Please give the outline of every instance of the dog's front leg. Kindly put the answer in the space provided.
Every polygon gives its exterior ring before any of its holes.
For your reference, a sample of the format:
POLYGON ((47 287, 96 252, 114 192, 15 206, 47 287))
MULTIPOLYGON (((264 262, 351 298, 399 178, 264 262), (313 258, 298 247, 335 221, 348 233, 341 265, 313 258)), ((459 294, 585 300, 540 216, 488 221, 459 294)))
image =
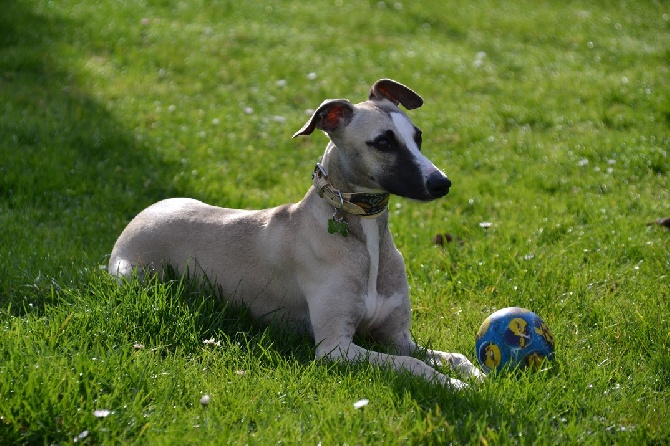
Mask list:
MULTIPOLYGON (((310 314, 315 340, 317 344, 316 353, 316 358, 353 363, 367 361, 377 366, 386 367, 391 367, 395 370, 404 370, 431 381, 437 381, 444 385, 449 385, 455 389, 461 389, 467 386, 460 380, 447 377, 417 358, 401 355, 392 355, 368 350, 352 342, 355 331, 356 322, 348 311, 337 311, 337 308, 327 307, 314 311, 310 308, 310 314)), ((321 302, 328 302, 333 300, 324 300, 321 302)))
POLYGON ((408 329, 395 331, 388 341, 393 344, 400 355, 411 355, 417 352, 425 353, 426 357, 426 362, 432 366, 448 366, 466 378, 474 377, 480 380, 484 377, 483 373, 467 359, 467 357, 459 353, 450 353, 429 349, 425 349, 417 345, 412 339, 408 329))
POLYGON ((328 339, 321 341, 317 347, 317 359, 339 360, 354 363, 365 361, 377 366, 384 367, 390 367, 397 371, 406 371, 430 381, 436 381, 444 385, 448 385, 457 390, 467 387, 465 383, 457 379, 447 377, 417 358, 406 356, 392 355, 369 350, 354 344, 350 339, 342 338, 338 341, 332 341, 328 339))

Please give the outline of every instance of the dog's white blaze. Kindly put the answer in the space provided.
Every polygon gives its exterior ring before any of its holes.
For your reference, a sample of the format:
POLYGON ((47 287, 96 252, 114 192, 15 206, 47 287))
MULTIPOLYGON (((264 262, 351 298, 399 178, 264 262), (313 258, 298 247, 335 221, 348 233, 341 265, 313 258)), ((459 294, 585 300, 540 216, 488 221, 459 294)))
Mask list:
POLYGON ((368 281, 368 295, 376 296, 377 292, 376 286, 379 266, 379 229, 376 219, 366 219, 362 218, 361 223, 365 237, 366 246, 370 259, 370 265, 368 281))
POLYGON ((374 219, 367 219, 361 218, 361 224, 365 237, 365 241, 370 260, 368 279, 368 287, 365 299, 366 312, 365 319, 369 321, 374 319, 379 310, 378 306, 377 283, 379 267, 379 233, 378 222, 374 219))
POLYGON ((422 154, 414 140, 415 127, 407 117, 400 113, 389 113, 396 127, 410 152, 413 156, 420 167, 424 178, 427 178, 430 173, 439 170, 429 159, 422 154))

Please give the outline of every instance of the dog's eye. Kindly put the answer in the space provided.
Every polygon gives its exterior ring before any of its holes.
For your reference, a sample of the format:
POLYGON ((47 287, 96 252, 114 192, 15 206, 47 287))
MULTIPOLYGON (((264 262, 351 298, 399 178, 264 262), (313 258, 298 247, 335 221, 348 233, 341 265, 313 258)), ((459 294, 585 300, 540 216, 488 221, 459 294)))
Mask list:
POLYGON ((377 137, 372 141, 368 142, 367 144, 376 149, 380 151, 389 151, 393 149, 396 142, 395 137, 391 134, 385 133, 377 137))
POLYGON ((390 150, 391 146, 389 139, 385 137, 382 137, 375 140, 374 143, 376 149, 385 151, 386 150, 390 150))

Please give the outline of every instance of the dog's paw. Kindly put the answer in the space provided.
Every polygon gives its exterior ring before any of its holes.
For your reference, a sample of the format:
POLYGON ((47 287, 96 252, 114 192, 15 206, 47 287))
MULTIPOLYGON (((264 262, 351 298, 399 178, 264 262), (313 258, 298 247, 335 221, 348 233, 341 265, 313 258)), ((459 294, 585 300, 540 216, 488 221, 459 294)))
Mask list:
POLYGON ((452 353, 448 360, 451 367, 465 377, 474 378, 481 381, 485 375, 481 372, 479 368, 472 364, 472 362, 468 359, 464 355, 456 353, 452 353))
POLYGON ((443 366, 445 365, 450 367, 465 377, 472 378, 482 381, 485 375, 481 372, 479 368, 472 364, 472 363, 465 355, 457 353, 449 353, 437 351, 432 351, 428 353, 433 364, 443 366))
POLYGON ((449 387, 456 391, 460 391, 468 388, 470 385, 458 379, 452 378, 442 374, 443 373, 436 372, 432 379, 436 379, 442 386, 449 387))
POLYGON ((484 374, 481 370, 481 369, 476 366, 473 365, 472 368, 470 376, 474 378, 478 381, 481 382, 485 380, 486 374, 484 374))
POLYGON ((446 384, 456 391, 460 391, 468 388, 470 386, 469 385, 462 381, 457 379, 451 378, 447 378, 448 380, 446 384))

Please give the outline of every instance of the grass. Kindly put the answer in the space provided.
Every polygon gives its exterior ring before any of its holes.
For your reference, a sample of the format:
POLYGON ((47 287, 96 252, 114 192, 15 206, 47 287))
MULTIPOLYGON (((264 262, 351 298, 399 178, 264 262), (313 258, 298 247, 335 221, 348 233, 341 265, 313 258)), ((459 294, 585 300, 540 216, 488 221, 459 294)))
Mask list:
POLYGON ((670 10, 663 2, 449 2, 240 2, 224 1, 98 2, 19 0, 6 5, 0 18, 0 438, 0 444, 265 444, 269 443, 344 444, 664 444, 670 441, 667 428, 670 375, 670 232, 649 222, 670 213, 670 66, 670 10), (424 151, 455 182, 449 197, 427 205, 393 198, 391 228, 406 259, 412 294, 414 337, 435 348, 473 355, 474 335, 482 320, 495 309, 515 305, 531 308, 545 319, 557 340, 557 362, 551 370, 534 374, 500 375, 460 393, 388 369, 312 362, 314 347, 309 339, 253 323, 245 311, 211 300, 211 291, 180 280, 119 286, 101 268, 123 226, 142 208, 166 196, 188 196, 228 207, 262 208, 301 199, 326 140, 320 135, 293 141, 290 136, 325 97, 362 100, 372 82, 381 77, 395 78, 421 93, 427 104, 410 114, 424 132, 424 151), (435 233, 450 233, 462 241, 439 248, 430 243, 435 233), (371 401, 362 410, 352 407, 360 398, 371 401), (96 418, 99 408, 112 413, 96 418))

